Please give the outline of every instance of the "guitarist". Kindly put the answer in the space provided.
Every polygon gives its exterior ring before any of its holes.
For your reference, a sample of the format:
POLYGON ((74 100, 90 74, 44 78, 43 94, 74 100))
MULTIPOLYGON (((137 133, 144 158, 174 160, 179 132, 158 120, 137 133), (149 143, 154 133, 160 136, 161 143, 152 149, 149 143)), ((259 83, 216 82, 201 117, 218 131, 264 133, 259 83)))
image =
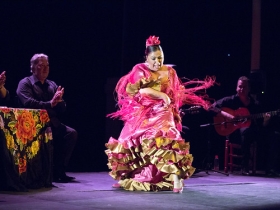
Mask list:
MULTIPOLYGON (((238 110, 240 108, 247 108, 250 114, 259 113, 261 109, 261 107, 258 101, 250 95, 250 82, 248 78, 242 75, 237 82, 236 91, 237 93, 233 95, 225 97, 217 101, 210 107, 209 111, 215 115, 219 115, 224 117, 228 121, 232 121, 236 120, 238 116, 236 116, 231 113, 226 112, 221 109, 224 107, 234 110, 238 110)), ((238 128, 226 137, 232 142, 241 144, 243 158, 242 161, 242 175, 249 175, 249 169, 250 147, 253 142, 258 140, 261 135, 261 131, 263 127, 267 124, 270 117, 269 115, 266 115, 263 120, 259 121, 253 121, 247 126, 238 128)))

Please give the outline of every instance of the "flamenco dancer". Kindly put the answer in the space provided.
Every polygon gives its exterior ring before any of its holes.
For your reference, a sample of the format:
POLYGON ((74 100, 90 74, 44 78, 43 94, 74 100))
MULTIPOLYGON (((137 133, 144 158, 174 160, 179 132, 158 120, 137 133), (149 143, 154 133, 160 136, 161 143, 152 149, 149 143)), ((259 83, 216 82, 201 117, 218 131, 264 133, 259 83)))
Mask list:
POLYGON ((170 190, 175 193, 179 193, 183 191, 184 179, 188 179, 196 170, 192 166, 193 156, 189 153, 190 147, 189 143, 184 141, 181 136, 182 126, 179 108, 185 104, 192 105, 199 105, 206 109, 210 106, 205 93, 198 95, 195 91, 207 89, 215 84, 215 78, 208 77, 203 81, 189 80, 184 83, 179 79, 176 72, 171 66, 163 65, 164 59, 163 51, 160 45, 159 37, 151 36, 146 40, 145 62, 135 65, 131 71, 120 79, 116 85, 117 101, 119 107, 118 111, 108 115, 113 118, 118 118, 124 121, 124 126, 118 139, 110 138, 108 143, 106 143, 107 150, 105 151, 108 157, 108 166, 111 170, 109 174, 119 182, 112 186, 117 187, 132 191, 151 191, 170 190))

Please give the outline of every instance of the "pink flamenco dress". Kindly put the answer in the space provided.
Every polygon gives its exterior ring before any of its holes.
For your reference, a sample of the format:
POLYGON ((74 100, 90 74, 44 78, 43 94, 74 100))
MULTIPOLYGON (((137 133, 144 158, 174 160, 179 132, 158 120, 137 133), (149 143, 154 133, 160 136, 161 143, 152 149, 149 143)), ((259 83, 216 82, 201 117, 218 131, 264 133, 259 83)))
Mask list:
POLYGON ((121 78, 117 85, 116 90, 118 97, 119 110, 114 113, 107 115, 114 118, 118 118, 124 121, 124 126, 118 139, 110 138, 108 143, 106 143, 106 153, 108 157, 108 166, 111 170, 109 174, 116 180, 123 189, 132 191, 137 190, 148 191, 173 190, 173 174, 179 175, 182 180, 188 178, 193 174, 195 170, 192 166, 193 156, 189 153, 190 147, 189 143, 184 141, 180 134, 182 127, 181 123, 178 117, 180 107, 185 104, 196 105, 200 105, 207 109, 209 104, 205 99, 206 94, 199 96, 195 94, 196 91, 205 89, 211 86, 215 83, 215 79, 211 77, 207 77, 204 81, 196 81, 194 80, 183 83, 178 78, 175 70, 170 66, 168 66, 168 80, 162 84, 159 80, 152 80, 150 72, 145 64, 141 63, 136 65, 128 74, 121 78), (165 93, 171 98, 171 103, 168 107, 164 106, 163 100, 159 99, 154 99, 147 96, 141 96, 139 89, 148 87, 165 93), (184 88, 189 85, 195 85, 191 88, 184 88))

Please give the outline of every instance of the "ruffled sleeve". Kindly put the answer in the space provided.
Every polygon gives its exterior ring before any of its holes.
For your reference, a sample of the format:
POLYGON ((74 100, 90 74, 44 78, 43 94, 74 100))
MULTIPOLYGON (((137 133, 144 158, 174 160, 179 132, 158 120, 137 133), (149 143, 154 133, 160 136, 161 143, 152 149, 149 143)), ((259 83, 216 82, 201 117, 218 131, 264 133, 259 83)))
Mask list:
POLYGON ((135 83, 134 84, 130 83, 127 84, 126 89, 127 94, 133 97, 136 93, 137 94, 140 88, 140 81, 139 81, 135 83))
POLYGON ((161 91, 161 84, 159 80, 150 80, 146 78, 141 78, 141 79, 133 84, 132 83, 128 83, 126 87, 126 92, 131 96, 133 96, 138 93, 139 90, 143 88, 148 88, 148 87, 158 91, 161 91))
POLYGON ((129 73, 121 78, 118 82, 116 86, 115 90, 117 94, 117 103, 119 107, 118 111, 115 112, 108 115, 107 116, 115 118, 119 118, 125 121, 130 118, 134 111, 137 107, 142 106, 139 103, 141 97, 139 91, 139 90, 147 85, 146 79, 147 81, 147 79, 150 75, 146 68, 145 64, 138 64, 133 67, 133 68, 129 73))

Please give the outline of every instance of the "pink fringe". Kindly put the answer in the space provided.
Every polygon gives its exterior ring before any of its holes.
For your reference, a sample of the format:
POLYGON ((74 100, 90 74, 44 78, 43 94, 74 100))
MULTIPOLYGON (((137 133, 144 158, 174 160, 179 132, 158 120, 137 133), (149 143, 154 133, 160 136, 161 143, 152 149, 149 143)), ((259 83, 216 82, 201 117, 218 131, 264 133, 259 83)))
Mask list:
MULTIPOLYGON (((207 89, 215 84, 215 76, 208 76, 202 81, 197 79, 191 80, 186 81, 188 82, 182 82, 178 77, 175 70, 169 65, 170 79, 170 84, 166 91, 170 97, 173 102, 174 111, 179 115, 179 108, 185 104, 190 105, 197 105, 202 107, 207 110, 211 104, 208 96, 206 93, 206 89, 207 89)), ((134 97, 129 96, 126 91, 126 87, 129 82, 133 84, 143 77, 150 78, 150 73, 145 64, 138 64, 126 75, 121 78, 117 84, 115 90, 117 94, 117 101, 119 108, 119 110, 113 113, 107 115, 107 117, 115 118, 119 118, 124 121, 131 120, 142 106, 146 107, 141 111, 138 112, 143 116, 150 111, 149 107, 152 107, 155 99, 146 100, 142 100, 141 96, 138 92, 134 97)), ((180 122, 177 125, 178 130, 182 131, 182 126, 180 122)), ((137 116, 137 118, 142 119, 142 117, 137 116)))

